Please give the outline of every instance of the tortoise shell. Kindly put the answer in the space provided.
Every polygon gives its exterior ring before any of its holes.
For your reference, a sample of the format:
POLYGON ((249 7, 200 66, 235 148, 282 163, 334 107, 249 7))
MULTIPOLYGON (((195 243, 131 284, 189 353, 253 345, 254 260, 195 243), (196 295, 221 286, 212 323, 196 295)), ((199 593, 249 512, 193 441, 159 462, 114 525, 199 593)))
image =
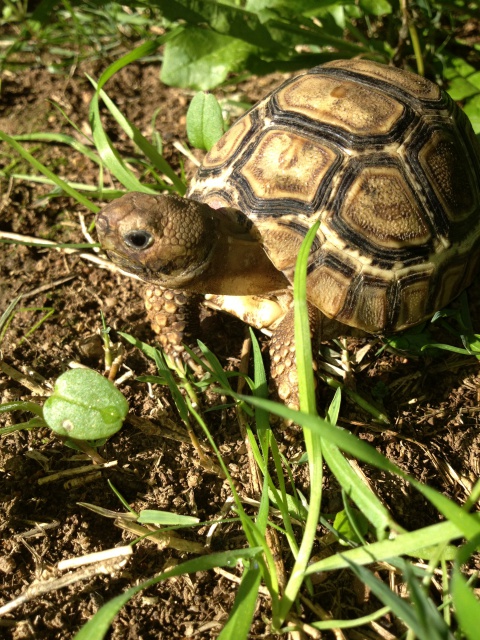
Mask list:
POLYGON ((240 118, 208 153, 186 197, 217 207, 234 207, 247 215, 257 230, 270 260, 292 282, 299 247, 312 224, 320 219, 320 226, 313 244, 308 265, 307 286, 309 300, 326 315, 348 325, 374 333, 398 331, 421 322, 450 301, 471 282, 478 269, 480 254, 480 145, 466 116, 436 84, 409 72, 365 60, 330 61, 284 83, 240 118))

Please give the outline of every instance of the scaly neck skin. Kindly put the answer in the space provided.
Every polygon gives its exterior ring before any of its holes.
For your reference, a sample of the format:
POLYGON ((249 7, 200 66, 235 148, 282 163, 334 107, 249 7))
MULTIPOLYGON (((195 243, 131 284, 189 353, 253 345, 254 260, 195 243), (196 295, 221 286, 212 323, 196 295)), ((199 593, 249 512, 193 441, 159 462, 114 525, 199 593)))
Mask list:
POLYGON ((167 288, 176 288, 203 294, 224 295, 261 295, 288 288, 289 282, 282 272, 278 271, 267 256, 259 239, 258 234, 252 224, 244 214, 234 209, 226 208, 215 209, 205 204, 196 203, 199 207, 196 214, 205 217, 210 228, 211 250, 204 264, 180 274, 155 277, 153 269, 146 280, 167 288))
POLYGON ((212 253, 209 266, 202 275, 186 285, 185 289, 203 293, 209 293, 219 295, 259 295, 288 288, 289 283, 285 276, 273 266, 260 243, 246 232, 239 234, 232 234, 220 228, 216 245, 212 253))

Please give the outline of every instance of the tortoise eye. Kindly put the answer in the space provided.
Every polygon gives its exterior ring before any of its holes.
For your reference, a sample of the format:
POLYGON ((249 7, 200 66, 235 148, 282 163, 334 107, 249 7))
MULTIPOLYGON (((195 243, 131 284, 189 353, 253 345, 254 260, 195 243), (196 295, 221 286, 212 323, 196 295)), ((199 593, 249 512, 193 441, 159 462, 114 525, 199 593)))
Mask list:
POLYGON ((130 231, 123 236, 124 241, 127 246, 133 249, 140 250, 144 250, 149 247, 153 243, 154 239, 152 235, 148 232, 144 230, 134 230, 130 231))

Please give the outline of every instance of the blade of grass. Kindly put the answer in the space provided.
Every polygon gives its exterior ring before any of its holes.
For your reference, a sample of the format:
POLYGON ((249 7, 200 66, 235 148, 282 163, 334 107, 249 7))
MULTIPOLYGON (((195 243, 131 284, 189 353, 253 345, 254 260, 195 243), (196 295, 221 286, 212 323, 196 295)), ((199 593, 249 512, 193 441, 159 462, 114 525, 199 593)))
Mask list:
POLYGON ((408 626, 420 640, 449 640, 454 638, 449 631, 433 604, 418 587, 416 581, 408 570, 407 563, 402 563, 407 574, 407 582, 410 587, 410 592, 415 589, 415 606, 413 606, 396 594, 385 584, 380 580, 374 577, 370 571, 349 561, 348 563, 351 569, 362 582, 369 587, 379 600, 391 608, 392 612, 408 626), (422 610, 418 610, 421 603, 422 610))
MULTIPOLYGON (((128 136, 141 150, 152 164, 160 171, 171 180, 174 185, 176 190, 180 195, 184 195, 186 190, 186 186, 152 144, 148 142, 136 126, 131 123, 121 112, 114 103, 103 90, 99 90, 99 85, 93 79, 89 78, 91 83, 97 90, 98 94, 106 105, 110 113, 119 124, 128 136)), ((95 117, 96 126, 101 124, 99 117, 95 117)), ((96 138, 94 131, 94 139, 96 138)), ((100 136, 96 136, 100 139, 100 136)))
POLYGON ((114 62, 103 72, 97 84, 93 79, 88 78, 97 89, 90 106, 90 115, 92 131, 96 145, 102 158, 109 169, 129 190, 138 190, 146 192, 151 192, 135 180, 132 175, 125 167, 121 159, 104 130, 101 121, 99 109, 99 100, 100 96, 106 102, 113 116, 129 136, 156 165, 172 181, 179 193, 185 193, 185 186, 158 151, 140 135, 140 131, 126 119, 102 90, 106 82, 119 70, 137 60, 151 54, 175 35, 176 30, 172 30, 167 35, 148 41, 114 62))
POLYGON ((228 619, 224 627, 218 637, 218 640, 248 640, 252 621, 255 612, 258 594, 258 590, 261 580, 261 572, 259 566, 252 560, 249 567, 244 573, 231 611, 228 619))
MULTIPOLYGON (((312 364, 312 357, 308 308, 306 279, 308 258, 311 246, 320 223, 315 223, 307 233, 300 249, 296 265, 294 280, 294 306, 296 359, 301 410, 312 417, 316 417, 316 406, 315 387, 312 364)), ((302 539, 295 562, 280 603, 279 623, 283 624, 297 596, 303 582, 315 539, 320 513, 323 478, 323 469, 321 444, 322 440, 320 432, 304 429, 304 437, 308 458, 310 481, 310 494, 308 514, 302 539)))
POLYGON ((480 603, 477 598, 467 584, 458 566, 454 566, 451 582, 451 590, 454 606, 462 632, 464 633, 469 640, 477 640, 478 636, 478 626, 480 618, 480 603))
POLYGON ((0 130, 0 140, 2 140, 8 144, 13 148, 27 161, 36 169, 48 178, 59 187, 67 194, 76 200, 95 214, 99 211, 99 207, 95 205, 88 199, 76 190, 72 188, 69 184, 57 176, 49 169, 28 152, 24 147, 11 137, 0 130))
POLYGON ((363 461, 385 471, 398 475, 411 483, 421 493, 439 509, 443 515, 453 521, 467 538, 471 538, 477 535, 480 529, 480 522, 466 510, 433 489, 417 481, 391 462, 367 443, 342 428, 334 426, 322 418, 291 409, 283 405, 269 400, 234 394, 232 395, 256 406, 261 406, 267 410, 287 420, 291 420, 305 428, 314 431, 327 440, 332 442, 342 450, 363 461))
MULTIPOLYGON (((306 571, 307 575, 327 571, 331 571, 349 567, 347 559, 361 566, 375 562, 389 561, 401 555, 408 555, 429 558, 437 545, 444 545, 463 536, 463 532, 455 525, 449 522, 443 522, 412 532, 402 533, 392 540, 384 540, 343 552, 311 564, 306 571)), ((445 553, 449 559, 454 559, 456 548, 446 548, 445 553)))
POLYGON ((101 164, 100 160, 97 154, 92 151, 89 147, 81 143, 73 137, 66 134, 56 133, 40 133, 23 134, 12 136, 14 140, 26 142, 52 142, 69 146, 73 149, 97 164, 101 164))
POLYGON ((102 640, 106 635, 113 620, 123 606, 137 593, 154 585, 173 577, 212 569, 224 566, 234 566, 238 560, 254 558, 262 551, 259 547, 213 554, 189 560, 165 572, 130 589, 111 600, 98 611, 82 628, 74 637, 74 640, 102 640))
POLYGON ((349 463, 341 453, 337 446, 329 442, 324 441, 322 450, 324 455, 325 461, 343 489, 376 528, 377 535, 380 539, 384 537, 386 529, 392 528, 398 531, 402 528, 397 524, 388 511, 373 492, 361 481, 349 463))

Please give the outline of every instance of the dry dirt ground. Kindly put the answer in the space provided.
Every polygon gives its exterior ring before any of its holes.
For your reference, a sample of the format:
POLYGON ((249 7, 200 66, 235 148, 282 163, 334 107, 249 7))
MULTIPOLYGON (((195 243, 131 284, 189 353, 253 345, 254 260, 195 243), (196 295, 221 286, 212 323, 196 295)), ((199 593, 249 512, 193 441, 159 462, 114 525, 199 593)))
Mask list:
MULTIPOLYGON (((165 389, 155 386, 153 397, 135 377, 155 370, 137 350, 127 346, 125 364, 135 373, 121 386, 135 415, 152 420, 150 431, 130 422, 99 451, 105 459, 118 464, 99 473, 80 476, 80 482, 67 485, 64 477, 44 485, 40 482, 51 474, 90 464, 86 457, 65 446, 46 429, 16 432, 2 438, 0 459, 1 605, 17 597, 37 581, 61 575, 56 569, 58 561, 128 543, 134 536, 115 527, 113 521, 78 505, 83 501, 116 511, 124 510, 106 481, 110 480, 136 512, 148 508, 195 516, 206 522, 219 516, 231 492, 218 475, 204 471, 189 440, 164 432, 165 416, 179 424, 165 389)), ((155 339, 145 320, 136 282, 95 266, 78 255, 14 243, 0 245, 0 309, 2 313, 18 294, 24 296, 14 310, 1 344, 3 363, 26 375, 27 383, 0 372, 0 401, 43 400, 27 386, 33 382, 45 391, 73 360, 103 372, 103 356, 98 337, 102 311, 111 330, 124 330, 147 342, 155 339), (49 308, 53 314, 29 334, 49 308)), ((367 398, 383 389, 390 427, 381 427, 355 405, 343 402, 341 421, 414 476, 462 504, 479 471, 478 361, 444 352, 440 358, 409 358, 384 352, 377 356, 378 342, 368 352, 355 376, 357 390, 367 398)), ((1 619, 0 636, 15 639, 70 639, 101 605, 130 586, 190 557, 187 552, 145 541, 136 546, 134 560, 111 575, 93 575, 73 585, 33 598, 1 619)), ((227 577, 211 572, 169 580, 133 598, 115 619, 109 638, 216 638, 231 608, 237 585, 227 577)), ((92 91, 84 72, 97 77, 106 65, 80 66, 70 76, 52 75, 40 68, 3 75, 0 111, 0 129, 10 134, 43 131, 76 133, 49 101, 54 99, 82 132, 87 130, 88 106, 92 91)), ((64 242, 83 242, 80 214, 89 226, 94 216, 66 197, 46 198, 47 187, 19 179, 1 181, 0 231, 64 242)), ((121 109, 145 134, 151 135, 152 115, 160 107, 155 126, 163 136, 165 156, 178 168, 179 154, 172 142, 183 139, 188 95, 159 84, 157 66, 148 64, 125 69, 106 87, 121 109)), ((437 513, 411 488, 367 468, 365 474, 400 524, 411 530, 437 521, 437 513)), ((335 618, 355 617, 379 605, 345 573, 330 576, 316 584, 313 599, 335 618)), ((208 413, 212 431, 242 495, 254 498, 246 450, 234 414, 208 413)), ((203 336, 226 367, 238 365, 244 334, 243 326, 232 318, 216 315, 204 319, 203 336)), ((79 182, 96 184, 98 174, 94 164, 62 146, 34 144, 28 147, 58 175, 79 182)), ((236 524, 218 528, 211 543, 214 551, 245 546, 245 542, 236 524)), ((261 596, 250 637, 269 637, 267 598, 261 596)), ((18 174, 32 172, 5 144, 0 151, 0 165, 18 174)), ((333 513, 342 507, 338 487, 327 475, 325 512, 333 513)), ((474 285, 468 295, 475 329, 480 334, 480 289, 474 285)), ((180 531, 184 540, 205 545, 207 528, 180 531)), ((259 82, 251 82, 241 87, 246 99, 255 100, 265 90, 259 82)), ((29 419, 31 414, 2 415, 2 426, 29 419)), ((371 628, 345 634, 349 638, 380 638, 371 628)), ((111 135, 123 154, 129 147, 121 134, 112 128, 111 135)), ((367 343, 349 343, 352 354, 367 343)), ((300 475, 298 487, 308 493, 308 486, 300 475)), ((191 174, 194 165, 185 160, 187 173, 191 174)), ((287 569, 292 559, 284 548, 287 569)), ((394 624, 390 629, 393 638, 398 632, 394 624)), ((323 403, 332 396, 326 389, 323 403)), ((380 621, 386 629, 392 620, 380 621)))

